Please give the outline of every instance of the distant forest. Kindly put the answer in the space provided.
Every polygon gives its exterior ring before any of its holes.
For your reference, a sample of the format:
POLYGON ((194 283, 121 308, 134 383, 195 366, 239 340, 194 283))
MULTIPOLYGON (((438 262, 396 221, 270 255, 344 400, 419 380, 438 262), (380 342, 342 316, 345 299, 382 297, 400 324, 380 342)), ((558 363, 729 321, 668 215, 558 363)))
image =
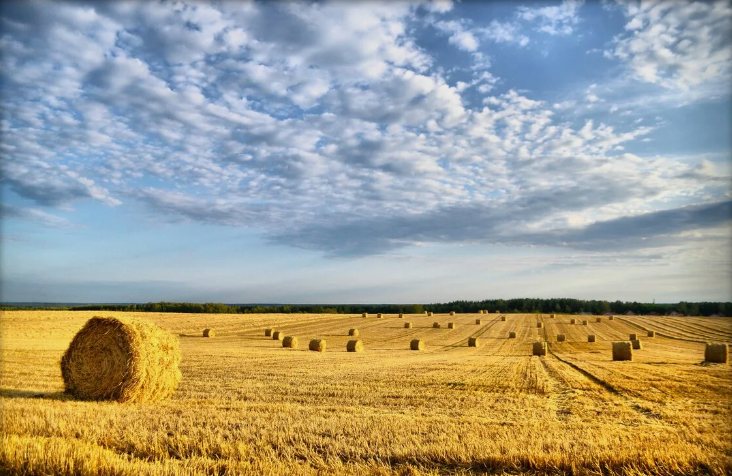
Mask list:
POLYGON ((441 313, 452 311, 460 313, 473 313, 483 309, 492 312, 499 311, 503 313, 556 313, 577 314, 581 313, 602 314, 609 312, 624 314, 630 311, 636 314, 650 314, 667 315, 673 313, 700 316, 732 316, 732 302, 686 302, 657 304, 653 303, 567 299, 539 299, 521 298, 521 299, 470 301, 463 300, 446 303, 420 304, 324 304, 288 305, 274 304, 270 305, 172 302, 151 302, 143 304, 100 304, 65 306, 61 305, 47 306, 21 306, 3 305, 2 309, 26 309, 31 308, 78 310, 149 312, 198 313, 233 313, 238 314, 261 313, 334 313, 349 314, 366 312, 371 313, 422 313, 426 311, 441 313))

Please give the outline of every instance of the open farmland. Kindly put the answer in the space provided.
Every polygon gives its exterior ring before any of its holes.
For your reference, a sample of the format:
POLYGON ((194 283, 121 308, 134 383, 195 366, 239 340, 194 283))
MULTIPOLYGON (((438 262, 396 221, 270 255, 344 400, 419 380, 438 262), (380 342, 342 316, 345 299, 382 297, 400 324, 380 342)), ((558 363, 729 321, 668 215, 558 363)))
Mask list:
POLYGON ((722 474, 732 473, 732 372, 729 365, 703 363, 705 341, 732 342, 732 318, 617 317, 595 322, 595 316, 577 316, 577 324, 570 324, 570 316, 507 315, 505 322, 496 314, 421 315, 377 316, 288 314, 232 315, 40 311, 6 311, 1 317, 2 352, 0 473, 39 475, 295 474, 398 475, 457 474, 722 474), (76 332, 93 315, 128 315, 150 320, 180 337, 183 381, 172 397, 156 405, 77 401, 65 396, 58 362, 76 332), (611 361, 611 341, 627 340, 630 333, 637 333, 643 344, 630 363, 611 361), (299 348, 289 350, 263 333, 268 327, 299 337, 299 348), (348 330, 358 328, 365 352, 347 354, 348 330), (550 345, 546 357, 531 357, 532 342, 545 339, 550 345), (328 341, 325 353, 307 351, 309 340, 316 338, 328 341), (409 351, 411 339, 424 339, 424 351, 409 351), (480 347, 467 347, 468 337, 480 337, 480 347), (214 328, 216 337, 202 338, 203 328, 214 328), (556 342, 556 334, 566 334, 566 342, 556 342), (646 338, 646 330, 656 330, 656 337, 646 338), (587 343, 588 334, 596 335, 596 343, 587 343))

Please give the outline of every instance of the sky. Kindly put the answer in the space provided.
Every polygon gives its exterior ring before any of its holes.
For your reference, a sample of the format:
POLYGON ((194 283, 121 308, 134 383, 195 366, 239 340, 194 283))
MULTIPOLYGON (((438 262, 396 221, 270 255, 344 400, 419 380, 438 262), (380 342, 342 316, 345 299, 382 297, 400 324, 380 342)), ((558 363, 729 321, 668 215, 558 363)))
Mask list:
POLYGON ((211 2, 70 2, 8 1, 0 3, 0 220, 0 301, 62 302, 401 303, 528 297, 670 302, 732 300, 732 2, 563 2, 211 2))

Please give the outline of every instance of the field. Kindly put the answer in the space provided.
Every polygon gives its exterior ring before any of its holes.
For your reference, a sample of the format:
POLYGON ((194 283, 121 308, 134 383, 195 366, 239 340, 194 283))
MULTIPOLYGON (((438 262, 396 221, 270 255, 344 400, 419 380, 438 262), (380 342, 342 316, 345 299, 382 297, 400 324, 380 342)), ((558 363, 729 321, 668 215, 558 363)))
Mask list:
POLYGON ((2 353, 0 474, 129 475, 207 474, 286 475, 295 474, 386 475, 477 474, 677 475, 732 474, 732 372, 729 365, 704 363, 704 341, 732 342, 732 318, 618 317, 595 322, 595 316, 577 316, 577 325, 569 324, 570 316, 509 315, 502 322, 498 314, 414 315, 363 318, 359 315, 269 315, 137 314, 180 336, 183 380, 172 398, 156 404, 127 404, 77 401, 65 396, 58 362, 73 336, 92 315, 120 315, 125 313, 44 311, 6 311, 0 319, 2 353), (634 331, 644 343, 631 362, 611 361, 611 342, 626 339, 634 331), (299 349, 286 349, 263 333, 270 326, 300 338, 299 349), (364 353, 346 353, 349 328, 359 328, 366 349, 364 353), (531 344, 545 338, 550 347, 546 357, 531 357, 531 344), (327 339, 327 352, 319 353, 306 350, 310 338, 327 339), (425 351, 408 350, 411 338, 425 339, 425 351), (201 331, 209 326, 217 331, 216 338, 202 338, 201 331), (481 347, 467 347, 470 336, 480 336, 481 347), (557 333, 566 334, 567 342, 555 342, 557 333), (597 343, 587 343, 587 334, 596 334, 597 343), (646 338, 646 330, 657 330, 656 337, 646 338), (456 322, 456 329, 447 329, 446 322, 456 322), (443 323, 440 329, 431 328, 434 321, 443 323))

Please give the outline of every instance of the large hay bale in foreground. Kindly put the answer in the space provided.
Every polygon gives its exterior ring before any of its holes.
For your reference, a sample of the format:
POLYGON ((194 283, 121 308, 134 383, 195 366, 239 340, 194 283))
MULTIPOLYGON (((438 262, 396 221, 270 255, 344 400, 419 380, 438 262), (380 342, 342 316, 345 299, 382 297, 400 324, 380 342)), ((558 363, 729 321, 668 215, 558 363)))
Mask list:
POLYGON ((285 348, 297 348, 298 346, 298 338, 293 336, 285 336, 282 342, 282 346, 285 348))
POLYGON ((476 325, 480 325, 482 324, 482 320, 480 319, 476 319, 475 323, 476 325))
POLYGON ((589 336, 588 334, 588 342, 592 342, 592 343, 596 342, 596 336, 594 334, 590 334, 589 336))
POLYGON ((358 329, 352 328, 353 329, 349 329, 348 334, 350 336, 357 337, 359 336, 359 332, 358 329))
POLYGON ((359 339, 355 339, 357 340, 349 340, 347 344, 347 352, 362 352, 364 351, 364 347, 363 342, 359 339))
POLYGON ((638 339, 633 339, 635 340, 631 340, 632 347, 634 350, 638 350, 642 349, 642 344, 640 340, 638 339))
POLYGON ((570 320, 570 324, 574 325, 575 323, 576 325, 576 320, 575 318, 571 318, 570 320))
POLYGON ((456 327, 455 323, 453 322, 449 322, 448 325, 448 329, 455 329, 456 327))
POLYGON ((88 400, 115 400, 121 402, 155 402, 166 398, 174 392, 182 378, 179 366, 181 358, 179 343, 175 336, 151 323, 135 319, 96 316, 89 320, 75 336, 61 359, 61 370, 66 392, 77 398, 88 400))
POLYGON ((728 363, 728 345, 724 343, 707 343, 705 349, 705 361, 712 363, 728 363))
POLYGON ((612 359, 615 361, 632 361, 632 346, 631 342, 612 342, 612 359))
POLYGON ((647 332, 647 337, 655 337, 656 334, 655 331, 654 331, 651 330, 647 332))
POLYGON ((629 339, 630 341, 638 339, 637 338, 637 334, 633 333, 629 334, 629 339))
POLYGON ((439 329, 441 326, 439 322, 434 322, 433 324, 433 328, 439 329))
POLYGON ((412 328, 412 323, 410 322, 405 322, 404 327, 405 328, 412 328))
POLYGON ((543 328, 544 326, 545 325, 541 322, 537 322, 537 326, 535 327, 539 328, 543 328))
POLYGON ((506 321, 506 316, 501 316, 500 319, 502 321, 506 321))
POLYGON ((265 329, 264 335, 267 337, 271 337, 273 332, 273 329, 269 328, 267 329, 265 329))
POLYGON ((273 340, 275 340, 279 341, 283 340, 285 336, 284 331, 274 331, 272 335, 273 340))
POLYGON ((557 334, 557 342, 562 342, 566 341, 566 337, 565 334, 557 334))
POLYGON ((516 332, 512 331, 510 332, 509 333, 509 338, 516 338, 516 332))
POLYGON ((410 350, 414 350, 419 351, 424 350, 425 346, 425 342, 419 339, 415 339, 410 342, 410 350))
POLYGON ((207 328, 203 330, 202 336, 210 338, 215 337, 216 333, 214 329, 207 328))
POLYGON ((309 344, 309 351, 324 352, 326 349, 326 340, 322 339, 312 339, 309 344))
POLYGON ((469 337, 468 342, 468 346, 471 347, 479 347, 480 345, 480 341, 479 337, 469 337))
POLYGON ((545 356, 547 351, 546 343, 544 342, 534 342, 533 345, 532 351, 533 355, 538 356, 545 356))

